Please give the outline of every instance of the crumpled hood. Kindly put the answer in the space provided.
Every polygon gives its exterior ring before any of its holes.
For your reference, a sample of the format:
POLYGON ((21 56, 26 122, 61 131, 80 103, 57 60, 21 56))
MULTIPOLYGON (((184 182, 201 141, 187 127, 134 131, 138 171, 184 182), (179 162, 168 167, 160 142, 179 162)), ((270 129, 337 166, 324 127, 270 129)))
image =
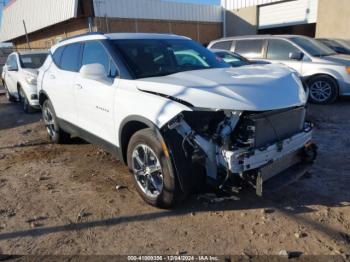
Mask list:
POLYGON ((338 64, 341 64, 345 66, 350 66, 350 55, 346 55, 336 54, 338 55, 326 56, 325 56, 320 59, 324 60, 338 64))
POLYGON ((171 96, 189 103, 198 108, 251 111, 262 111, 279 109, 304 105, 306 102, 306 96, 301 82, 297 76, 293 72, 286 67, 272 64, 270 65, 253 65, 235 68, 227 68, 200 70, 183 72, 174 74, 167 76, 138 79, 137 84, 137 89, 148 92, 157 93, 162 95, 171 96))

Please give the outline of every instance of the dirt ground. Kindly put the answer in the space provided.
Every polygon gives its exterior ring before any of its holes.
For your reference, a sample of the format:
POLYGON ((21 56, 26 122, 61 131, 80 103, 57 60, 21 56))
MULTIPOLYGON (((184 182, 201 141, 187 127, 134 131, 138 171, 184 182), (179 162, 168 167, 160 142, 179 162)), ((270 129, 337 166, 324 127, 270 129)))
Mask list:
POLYGON ((51 255, 96 254, 104 255, 127 254, 158 254, 277 255, 283 250, 297 252, 304 255, 337 255, 349 260, 350 248, 350 119, 350 100, 344 100, 329 106, 310 106, 309 113, 316 125, 315 140, 319 147, 319 156, 311 173, 299 181, 276 193, 259 198, 252 191, 246 191, 239 195, 240 199, 218 203, 210 203, 193 195, 182 205, 173 210, 162 210, 146 205, 138 195, 126 168, 97 147, 78 140, 68 145, 53 145, 48 142, 40 113, 25 116, 18 105, 7 103, 4 96, 0 96, 0 254, 30 254, 51 255), (116 191, 117 185, 126 186, 116 191))

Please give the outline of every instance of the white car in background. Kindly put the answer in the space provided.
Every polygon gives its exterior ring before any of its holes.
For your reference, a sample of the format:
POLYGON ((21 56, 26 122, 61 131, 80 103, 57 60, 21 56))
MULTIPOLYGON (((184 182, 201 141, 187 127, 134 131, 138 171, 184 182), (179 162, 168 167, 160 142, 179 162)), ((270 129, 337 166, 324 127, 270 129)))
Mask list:
POLYGON ((15 52, 11 53, 8 57, 2 73, 2 79, 8 100, 12 102, 21 101, 23 109, 26 113, 31 113, 36 109, 40 108, 38 99, 37 90, 37 80, 38 68, 40 68, 44 62, 49 52, 29 51, 27 52, 15 52))
POLYGON ((81 137, 90 142, 99 145, 128 165, 139 194, 150 204, 161 207, 168 207, 183 199, 192 188, 200 187, 202 180, 225 191, 236 192, 244 184, 254 185, 258 195, 262 195, 263 184, 268 181, 273 189, 283 182, 295 180, 306 172, 316 156, 316 149, 312 141, 312 125, 305 120, 306 95, 301 82, 297 75, 286 67, 275 65, 254 65, 232 68, 207 49, 188 38, 174 35, 129 33, 125 34, 90 34, 67 39, 52 47, 50 55, 40 70, 38 81, 39 102, 42 108, 44 122, 51 141, 58 143, 66 142, 72 135, 81 137))

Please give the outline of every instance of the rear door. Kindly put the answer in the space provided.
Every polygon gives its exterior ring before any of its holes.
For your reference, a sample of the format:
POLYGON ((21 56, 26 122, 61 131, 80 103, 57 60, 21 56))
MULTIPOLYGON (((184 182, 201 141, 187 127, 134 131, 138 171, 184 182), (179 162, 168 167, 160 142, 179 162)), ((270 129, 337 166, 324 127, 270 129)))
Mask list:
POLYGON ((53 60, 54 62, 46 72, 44 78, 44 89, 47 93, 54 107, 55 113, 59 118, 77 126, 77 113, 75 99, 75 91, 74 87, 80 66, 81 49, 82 43, 74 43, 58 48, 53 55, 53 60))
POLYGON ((105 81, 88 79, 78 75, 75 81, 75 86, 76 100, 78 115, 79 126, 90 133, 112 144, 116 144, 117 134, 115 130, 114 105, 116 88, 117 88, 119 81, 116 65, 115 65, 106 49, 100 41, 89 41, 84 44, 82 59, 82 66, 97 63, 104 66, 106 73, 105 81))
POLYGON ((280 39, 269 39, 266 54, 266 58, 269 62, 274 63, 281 63, 286 65, 294 69, 301 74, 302 72, 302 60, 298 61, 299 60, 293 60, 289 58, 289 54, 295 52, 302 52, 298 48, 286 40, 280 39))

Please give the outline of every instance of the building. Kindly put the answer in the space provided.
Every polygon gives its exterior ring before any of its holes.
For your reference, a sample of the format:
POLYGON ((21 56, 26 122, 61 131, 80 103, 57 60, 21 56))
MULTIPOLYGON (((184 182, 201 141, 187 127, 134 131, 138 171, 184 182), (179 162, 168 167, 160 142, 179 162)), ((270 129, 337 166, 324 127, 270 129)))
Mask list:
POLYGON ((222 8, 218 6, 181 3, 159 0, 12 0, 4 7, 0 33, 0 42, 12 42, 16 48, 48 48, 55 43, 65 38, 90 31, 111 32, 147 32, 172 33, 187 36, 204 44, 222 36, 222 8))
POLYGON ((316 37, 350 38, 350 32, 347 27, 350 23, 350 9, 349 0, 254 0, 221 0, 222 7, 226 9, 224 17, 224 35, 228 36, 252 34, 298 34, 316 37))

